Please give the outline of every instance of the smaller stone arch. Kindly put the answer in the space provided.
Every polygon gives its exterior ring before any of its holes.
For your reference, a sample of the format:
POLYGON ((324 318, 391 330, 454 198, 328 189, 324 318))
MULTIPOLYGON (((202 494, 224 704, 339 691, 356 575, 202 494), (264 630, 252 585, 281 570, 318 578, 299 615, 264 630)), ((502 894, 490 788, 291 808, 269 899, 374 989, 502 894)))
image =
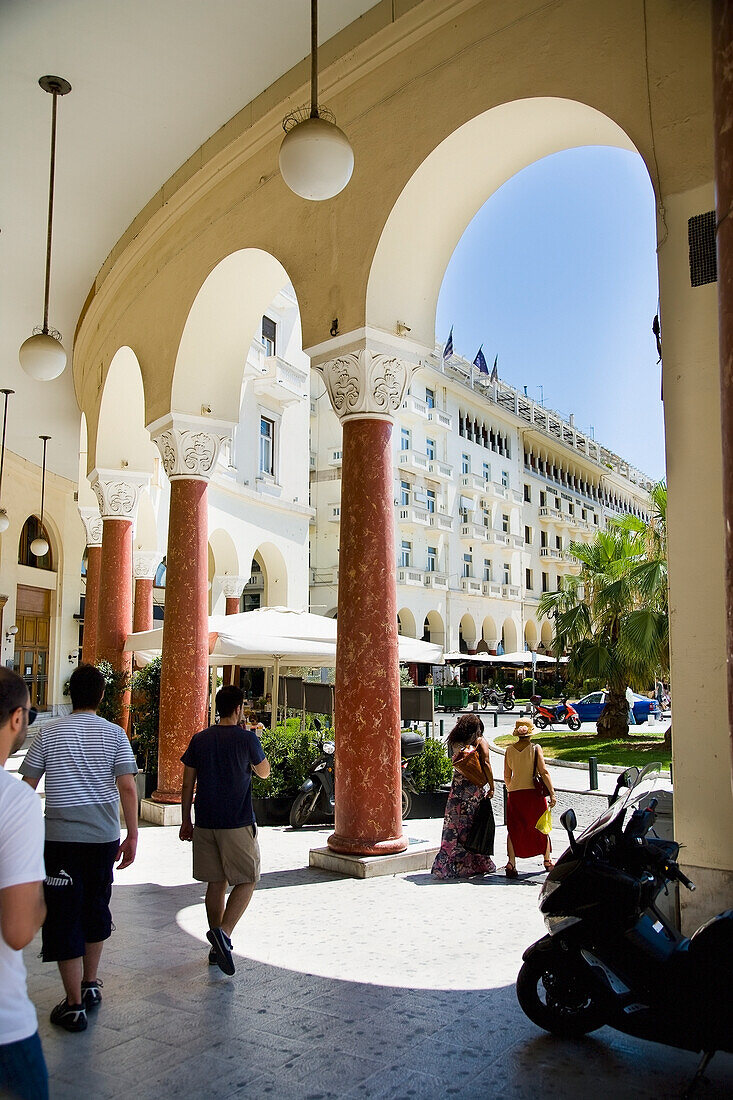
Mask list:
POLYGON ((476 624, 471 614, 465 613, 460 621, 459 630, 459 650, 462 652, 470 652, 475 651, 476 645, 476 624))
POLYGON ((417 638, 417 630, 416 621, 413 613, 409 608, 405 607, 398 612, 398 630, 401 635, 414 638, 417 638))
POLYGON ((261 543, 253 554, 253 558, 260 565, 264 578, 264 588, 262 606, 277 607, 288 607, 288 579, 286 563, 282 553, 277 546, 272 543, 261 543))
POLYGON ((537 625, 532 620, 528 620, 525 624, 524 633, 525 642, 530 650, 536 650, 538 642, 538 634, 537 625))
POLYGON ((549 620, 545 619, 543 622, 541 628, 541 642, 545 649, 551 649, 553 644, 553 633, 552 626, 549 620))
POLYGON ((32 513, 25 521, 21 529, 18 547, 18 564, 29 567, 52 571, 58 570, 58 540, 52 536, 52 526, 46 513, 44 517, 45 523, 41 525, 40 517, 32 513), (48 544, 49 548, 47 553, 41 557, 36 557, 31 550, 31 545, 34 540, 40 537, 44 538, 48 544))
POLYGON ((512 653, 517 651, 518 644, 517 629, 515 622, 508 617, 504 622, 502 628, 502 644, 505 653, 512 653))
POLYGON ((432 610, 426 615, 424 622, 422 640, 445 647, 445 628, 443 619, 439 612, 432 610))
POLYGON ((486 649, 491 652, 495 652, 498 640, 498 631, 495 621, 492 616, 486 616, 483 621, 482 626, 482 640, 485 644, 486 649))

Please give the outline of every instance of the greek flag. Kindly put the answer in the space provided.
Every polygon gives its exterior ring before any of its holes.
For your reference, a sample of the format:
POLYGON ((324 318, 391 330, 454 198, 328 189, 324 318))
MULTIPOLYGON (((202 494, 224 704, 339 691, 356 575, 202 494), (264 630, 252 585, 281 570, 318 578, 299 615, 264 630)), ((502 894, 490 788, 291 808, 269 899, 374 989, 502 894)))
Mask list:
POLYGON ((496 355, 494 363, 490 378, 490 381, 493 383, 498 382, 498 371, 497 367, 498 361, 498 354, 496 355))
POLYGON ((488 368, 485 357, 482 350, 482 345, 481 345, 473 362, 482 374, 489 374, 488 368))
POLYGON ((447 359, 453 355, 454 348, 453 347, 453 326, 451 326, 451 329, 443 351, 443 360, 447 359))

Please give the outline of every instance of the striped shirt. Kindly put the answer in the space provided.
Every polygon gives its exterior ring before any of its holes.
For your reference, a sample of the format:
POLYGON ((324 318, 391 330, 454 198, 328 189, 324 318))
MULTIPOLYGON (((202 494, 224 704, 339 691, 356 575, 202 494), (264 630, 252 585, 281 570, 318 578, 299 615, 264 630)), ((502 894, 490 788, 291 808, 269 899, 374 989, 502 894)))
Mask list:
POLYGON ((130 743, 123 729, 94 714, 77 712, 44 725, 37 734, 18 770, 30 778, 39 779, 45 774, 46 840, 88 843, 109 843, 120 838, 119 795, 115 780, 120 775, 137 773, 137 767, 130 743))

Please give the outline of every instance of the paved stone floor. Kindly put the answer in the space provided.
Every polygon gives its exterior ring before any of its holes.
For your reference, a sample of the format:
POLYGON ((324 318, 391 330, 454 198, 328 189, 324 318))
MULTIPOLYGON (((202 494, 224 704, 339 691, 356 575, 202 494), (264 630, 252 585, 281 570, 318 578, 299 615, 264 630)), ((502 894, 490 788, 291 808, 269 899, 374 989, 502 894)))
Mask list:
MULTIPOLYGON (((61 995, 56 968, 36 958, 37 943, 26 951, 31 996, 37 1005, 54 1098, 212 1098, 447 1097, 677 1097, 697 1064, 694 1055, 623 1037, 606 1028, 581 1041, 565 1042, 547 1036, 526 1019, 517 1005, 513 985, 523 949, 544 931, 536 903, 542 877, 540 860, 524 861, 522 879, 510 884, 502 875, 460 883, 434 883, 426 871, 369 880, 346 879, 307 868, 308 848, 324 844, 329 829, 261 829, 264 878, 234 937, 237 972, 233 979, 208 966, 202 889, 190 876, 190 846, 178 842, 176 829, 143 828, 137 862, 117 877, 112 906, 117 928, 103 958, 104 1001, 84 1034, 70 1035, 49 1025, 48 1014, 61 995)), ((733 1096, 733 1057, 720 1055, 712 1062, 701 1098, 733 1096)), ((438 840, 441 822, 410 821, 407 835, 438 840)), ((504 830, 499 828, 497 851, 504 852, 504 830)))

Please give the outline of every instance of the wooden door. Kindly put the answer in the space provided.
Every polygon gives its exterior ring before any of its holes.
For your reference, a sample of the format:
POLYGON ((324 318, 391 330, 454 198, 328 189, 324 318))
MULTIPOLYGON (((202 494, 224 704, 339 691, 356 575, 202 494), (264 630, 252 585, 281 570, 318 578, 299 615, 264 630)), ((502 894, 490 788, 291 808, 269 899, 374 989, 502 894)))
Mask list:
POLYGON ((49 655, 50 631, 50 593, 46 590, 18 585, 16 616, 17 634, 15 638, 14 668, 24 678, 30 694, 30 704, 40 710, 47 710, 48 704, 49 655))

